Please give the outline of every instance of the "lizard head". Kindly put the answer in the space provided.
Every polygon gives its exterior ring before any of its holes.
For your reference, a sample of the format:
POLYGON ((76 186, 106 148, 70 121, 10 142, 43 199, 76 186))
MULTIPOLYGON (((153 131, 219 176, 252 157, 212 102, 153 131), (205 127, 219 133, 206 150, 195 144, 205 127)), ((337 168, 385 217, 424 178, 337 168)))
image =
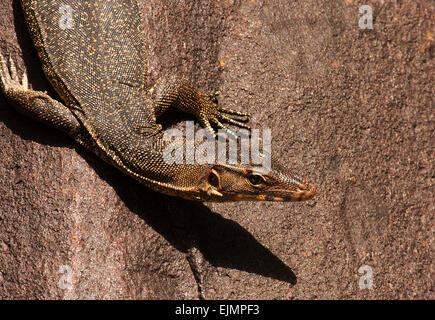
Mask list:
POLYGON ((246 166, 222 164, 216 164, 209 169, 208 178, 203 183, 201 189, 207 193, 208 197, 207 201, 274 201, 278 202, 299 201, 310 200, 317 192, 316 187, 309 183, 308 179, 303 179, 276 164, 272 170, 266 170, 259 166, 246 166))

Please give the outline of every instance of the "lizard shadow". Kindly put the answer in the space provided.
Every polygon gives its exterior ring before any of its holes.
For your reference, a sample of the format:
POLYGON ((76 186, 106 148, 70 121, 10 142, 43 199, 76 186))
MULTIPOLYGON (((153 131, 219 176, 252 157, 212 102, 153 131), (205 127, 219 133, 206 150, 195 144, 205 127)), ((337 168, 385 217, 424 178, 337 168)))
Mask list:
POLYGON ((126 206, 166 239, 169 243, 179 250, 186 253, 193 245, 199 250, 207 261, 213 266, 237 269, 291 283, 295 285, 297 280, 293 271, 268 249, 261 244, 245 229, 234 221, 227 219, 212 211, 202 203, 164 195, 153 191, 143 186, 135 180, 127 176, 105 163, 101 166, 101 160, 82 149, 77 148, 78 153, 83 157, 102 179, 112 186, 126 206))
MULTIPOLYGON (((15 134, 26 140, 31 140, 45 145, 75 148, 100 177, 112 186, 129 210, 135 213, 176 248, 185 253, 194 245, 211 265, 218 267, 232 268, 295 284, 297 280, 293 271, 268 249, 261 244, 245 229, 237 223, 229 219, 224 218, 201 203, 168 196, 152 191, 104 162, 91 153, 78 146, 65 134, 20 115, 8 105, 9 112, 5 110, 0 113, 0 118, 9 129, 15 134)), ((29 80, 34 90, 48 91, 49 95, 60 100, 45 78, 41 66, 24 22, 24 18, 18 1, 13 1, 14 21, 19 45, 23 51, 23 58, 28 72, 29 80)), ((169 113, 160 120, 171 124, 175 123, 173 111, 169 113)), ((178 114, 178 121, 192 119, 184 115, 178 114)), ((0 99, 6 103, 2 96, 0 99)))

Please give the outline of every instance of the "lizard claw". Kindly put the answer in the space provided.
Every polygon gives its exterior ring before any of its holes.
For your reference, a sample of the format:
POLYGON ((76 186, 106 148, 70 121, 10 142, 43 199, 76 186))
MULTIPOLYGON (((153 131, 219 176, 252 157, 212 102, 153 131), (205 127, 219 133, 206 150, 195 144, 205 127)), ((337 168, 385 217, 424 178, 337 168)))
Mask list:
POLYGON ((0 52, 0 86, 5 94, 11 90, 28 90, 28 80, 26 72, 23 75, 21 82, 20 82, 15 65, 13 62, 12 58, 9 58, 9 63, 7 63, 3 55, 0 52))

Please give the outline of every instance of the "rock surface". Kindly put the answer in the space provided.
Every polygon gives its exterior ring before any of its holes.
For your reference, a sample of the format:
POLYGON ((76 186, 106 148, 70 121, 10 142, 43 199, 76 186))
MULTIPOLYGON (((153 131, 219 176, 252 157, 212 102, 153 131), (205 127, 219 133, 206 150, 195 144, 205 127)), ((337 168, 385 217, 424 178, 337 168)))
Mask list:
MULTIPOLYGON (((150 84, 163 72, 174 70, 187 74, 204 90, 221 90, 220 104, 250 112, 255 128, 272 128, 272 151, 291 167, 312 179, 320 188, 315 200, 304 203, 254 203, 200 204, 169 197, 150 191, 78 146, 66 136, 18 114, 0 97, 0 299, 397 299, 433 299, 433 265, 435 108, 434 103, 434 32, 435 10, 434 1, 366 1, 344 0, 270 1, 250 0, 186 1, 140 1, 149 47, 150 84), (357 9, 364 4, 373 8, 373 29, 361 29, 358 24, 362 14, 357 9), (369 275, 371 269, 373 289, 361 289, 359 283, 369 275)), ((18 1, 0 0, 0 51, 15 58, 20 73, 27 70, 32 88, 52 92, 44 76, 27 32, 18 1)))

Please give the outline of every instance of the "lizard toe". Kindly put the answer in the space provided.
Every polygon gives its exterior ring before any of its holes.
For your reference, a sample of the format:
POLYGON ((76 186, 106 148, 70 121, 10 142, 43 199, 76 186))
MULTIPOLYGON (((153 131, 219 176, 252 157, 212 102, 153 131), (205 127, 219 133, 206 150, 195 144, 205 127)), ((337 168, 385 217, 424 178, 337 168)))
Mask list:
POLYGON ((20 82, 15 65, 10 57, 9 60, 9 66, 6 60, 2 54, 0 54, 0 85, 2 89, 5 93, 11 90, 28 90, 28 81, 27 74, 23 72, 23 76, 21 82, 20 82))
POLYGON ((212 127, 208 119, 204 118, 200 118, 198 119, 202 127, 206 129, 213 137, 214 135, 215 137, 216 133, 212 127))
POLYGON ((235 138, 237 141, 237 136, 233 131, 229 129, 220 122, 217 118, 213 118, 212 122, 220 129, 224 130, 229 136, 235 138))
POLYGON ((250 130, 251 128, 248 124, 244 123, 244 121, 239 120, 235 120, 228 116, 224 114, 220 113, 219 115, 219 119, 226 122, 234 125, 238 127, 243 128, 250 130))
POLYGON ((14 63, 10 55, 9 58, 9 65, 10 75, 13 81, 19 81, 16 68, 14 63))
POLYGON ((234 110, 221 107, 220 108, 219 106, 218 111, 220 114, 226 114, 240 118, 238 121, 247 122, 249 121, 249 114, 247 113, 234 110))

